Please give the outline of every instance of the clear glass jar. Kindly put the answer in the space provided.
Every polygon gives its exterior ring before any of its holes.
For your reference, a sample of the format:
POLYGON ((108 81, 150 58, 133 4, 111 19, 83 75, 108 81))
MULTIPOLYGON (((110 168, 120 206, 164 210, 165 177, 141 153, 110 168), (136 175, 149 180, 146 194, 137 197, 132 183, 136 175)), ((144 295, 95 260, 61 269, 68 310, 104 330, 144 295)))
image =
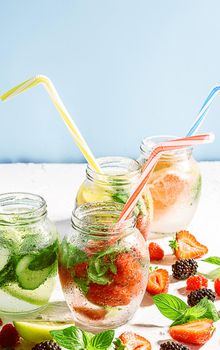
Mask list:
MULTIPOLYGON (((103 172, 102 174, 95 172, 88 164, 86 172, 86 179, 79 188, 76 199, 76 206, 95 201, 108 201, 121 203, 125 204, 134 186, 138 180, 141 174, 141 167, 137 161, 123 157, 104 157, 97 160, 103 172)), ((136 207, 135 214, 137 217, 136 225, 146 240, 149 232, 153 214, 153 205, 151 195, 149 189, 146 187, 143 194, 136 207)))
POLYGON ((8 193, 0 195, 0 312, 13 314, 30 312, 39 309, 47 304, 54 288, 57 271, 58 237, 55 227, 47 218, 47 209, 45 200, 41 197, 37 195, 26 193, 8 193))
MULTIPOLYGON (((150 178, 148 183, 154 203, 154 211, 153 222, 151 228, 153 233, 172 234, 180 230, 186 229, 194 215, 200 199, 202 181, 200 171, 198 164, 194 159, 192 155, 192 148, 185 148, 185 149, 164 153, 157 164, 150 178)), ((174 136, 157 136, 144 139, 141 145, 141 154, 138 160, 142 166, 146 161, 151 151, 158 143, 175 138, 174 136)))
POLYGON ((59 274, 61 283, 66 301, 74 316, 75 321, 84 329, 96 332, 96 331, 115 328, 127 322, 133 315, 139 306, 143 298, 146 288, 149 263, 148 251, 143 237, 135 226, 136 219, 134 215, 122 224, 116 224, 122 209, 123 205, 118 203, 108 202, 93 202, 82 205, 76 209, 72 216, 72 223, 73 231, 67 236, 64 239, 61 246, 59 262, 59 274))

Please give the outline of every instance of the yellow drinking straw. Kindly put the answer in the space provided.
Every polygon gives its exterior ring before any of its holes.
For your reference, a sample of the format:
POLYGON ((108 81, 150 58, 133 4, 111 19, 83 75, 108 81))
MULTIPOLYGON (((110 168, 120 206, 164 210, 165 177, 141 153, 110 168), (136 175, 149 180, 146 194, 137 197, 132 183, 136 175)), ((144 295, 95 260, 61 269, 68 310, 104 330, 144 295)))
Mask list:
POLYGON ((43 75, 38 75, 22 83, 11 89, 2 95, 0 97, 1 100, 4 101, 17 95, 29 89, 38 85, 38 84, 42 84, 48 93, 51 99, 64 122, 67 126, 74 140, 78 147, 81 151, 85 158, 94 170, 100 173, 102 173, 101 169, 88 145, 77 127, 71 118, 58 93, 53 84, 49 78, 43 75))

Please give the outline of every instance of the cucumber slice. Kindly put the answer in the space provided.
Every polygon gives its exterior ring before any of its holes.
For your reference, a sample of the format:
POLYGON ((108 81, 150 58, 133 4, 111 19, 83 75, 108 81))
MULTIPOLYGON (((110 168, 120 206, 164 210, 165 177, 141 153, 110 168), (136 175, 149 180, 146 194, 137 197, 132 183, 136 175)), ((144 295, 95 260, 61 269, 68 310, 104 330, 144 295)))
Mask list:
POLYGON ((53 270, 54 270, 56 263, 48 267, 44 268, 43 269, 34 271, 35 270, 30 270, 29 267, 32 262, 36 257, 33 255, 27 255, 20 259, 18 263, 17 262, 16 271, 17 279, 20 287, 27 290, 32 290, 36 289, 45 282, 53 270))
POLYGON ((0 274, 1 272, 5 267, 9 261, 10 257, 10 253, 9 249, 8 249, 4 247, 0 247, 0 274))

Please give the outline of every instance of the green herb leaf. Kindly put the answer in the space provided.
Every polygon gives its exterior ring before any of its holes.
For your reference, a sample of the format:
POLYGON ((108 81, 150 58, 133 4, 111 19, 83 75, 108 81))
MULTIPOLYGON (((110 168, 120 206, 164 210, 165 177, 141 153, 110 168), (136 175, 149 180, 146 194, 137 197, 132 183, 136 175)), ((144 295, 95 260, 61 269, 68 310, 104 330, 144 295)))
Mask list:
POLYGON ((91 340, 91 345, 92 345, 94 349, 100 350, 104 350, 108 349, 111 345, 114 338, 115 332, 112 330, 107 330, 109 331, 105 331, 94 336, 91 340))
POLYGON ((50 266, 55 262, 57 258, 58 246, 58 242, 57 240, 54 244, 42 250, 41 251, 40 253, 36 254, 36 255, 28 267, 30 270, 35 271, 41 270, 50 266))
POLYGON ((199 273, 209 279, 214 280, 218 278, 220 278, 220 267, 218 268, 217 268, 206 274, 202 273, 199 273))
POLYGON ((218 313, 213 302, 211 301, 206 297, 205 297, 196 305, 192 307, 187 309, 184 314, 176 319, 172 324, 172 326, 177 325, 179 325, 187 323, 191 321, 205 318, 212 319, 215 323, 219 318, 218 313))
POLYGON ((124 346, 119 338, 116 338, 115 342, 114 340, 115 349, 118 350, 124 350, 125 348, 125 346, 124 346))
POLYGON ((74 277, 74 280, 80 290, 85 294, 87 294, 89 287, 88 288, 89 282, 87 278, 80 278, 74 277))
POLYGON ((219 265, 220 267, 220 257, 216 256, 212 256, 210 257, 209 257, 203 260, 202 261, 217 265, 219 265))
POLYGON ((188 307, 185 302, 184 302, 179 298, 175 296, 168 294, 158 294, 153 297, 154 302, 157 307, 162 314, 166 317, 172 320, 176 320, 176 319, 184 314, 188 307))
POLYGON ((74 326, 72 326, 62 330, 58 330, 50 331, 50 333, 55 341, 61 346, 69 350, 84 350, 86 347, 84 332, 82 331, 78 328, 74 326))

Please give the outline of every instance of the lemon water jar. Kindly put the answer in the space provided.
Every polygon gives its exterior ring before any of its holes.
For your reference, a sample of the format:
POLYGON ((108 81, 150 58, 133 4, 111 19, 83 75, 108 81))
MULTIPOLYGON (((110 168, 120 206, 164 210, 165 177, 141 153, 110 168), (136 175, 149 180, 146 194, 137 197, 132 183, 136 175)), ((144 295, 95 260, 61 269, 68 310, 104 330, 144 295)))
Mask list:
MULTIPOLYGON (((152 226, 152 232, 166 234, 172 234, 178 231, 186 229, 195 214, 200 198, 202 181, 199 167, 192 155, 193 147, 190 147, 179 150, 171 151, 163 153, 154 170, 149 180, 148 184, 153 200, 154 212, 152 226)), ((154 147, 159 143, 176 138, 175 136, 156 136, 145 138, 142 142, 140 149, 141 153, 138 161, 143 166, 154 147)))
MULTIPOLYGON (((137 182, 141 174, 141 169, 140 165, 137 161, 123 157, 105 157, 97 159, 102 172, 101 174, 93 170, 90 165, 87 166, 86 173, 86 179, 79 188, 76 199, 76 205, 78 206, 85 203, 96 201, 111 201, 125 204, 134 186, 137 182)), ((137 216, 136 225, 146 240, 149 233, 153 212, 152 214, 153 207, 151 195, 147 187, 146 187, 136 207, 135 212, 136 218, 137 216)))

